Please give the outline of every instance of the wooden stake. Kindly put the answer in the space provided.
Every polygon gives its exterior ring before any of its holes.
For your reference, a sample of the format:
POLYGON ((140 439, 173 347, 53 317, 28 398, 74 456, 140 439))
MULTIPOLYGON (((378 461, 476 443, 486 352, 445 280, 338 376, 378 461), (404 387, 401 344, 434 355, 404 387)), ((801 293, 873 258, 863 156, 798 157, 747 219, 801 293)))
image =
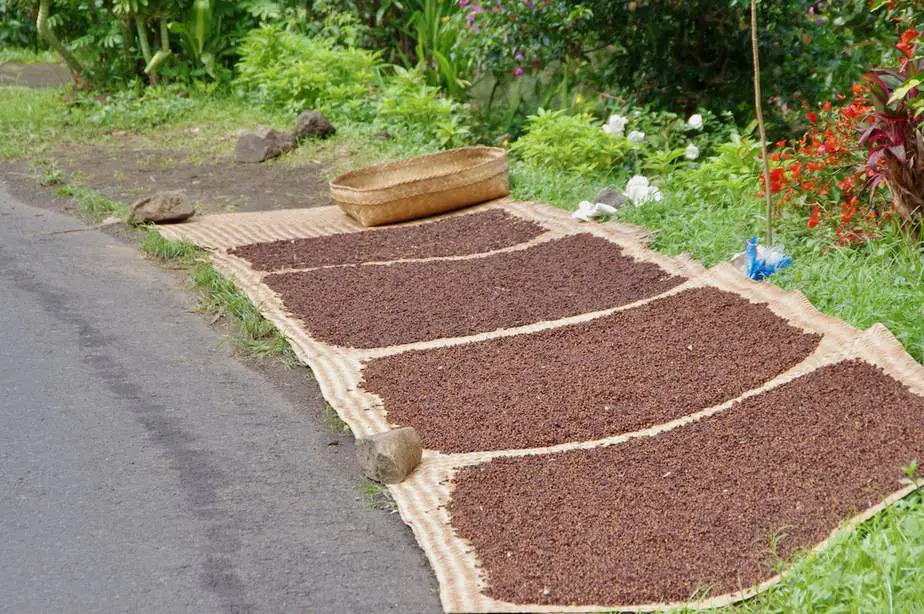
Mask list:
POLYGON ((756 0, 751 0, 751 32, 754 75, 755 109, 761 143, 764 180, 764 191, 766 199, 767 229, 766 237, 768 246, 773 244, 773 210, 770 186, 770 174, 768 154, 768 148, 762 112, 758 42, 757 31, 757 5, 756 0))

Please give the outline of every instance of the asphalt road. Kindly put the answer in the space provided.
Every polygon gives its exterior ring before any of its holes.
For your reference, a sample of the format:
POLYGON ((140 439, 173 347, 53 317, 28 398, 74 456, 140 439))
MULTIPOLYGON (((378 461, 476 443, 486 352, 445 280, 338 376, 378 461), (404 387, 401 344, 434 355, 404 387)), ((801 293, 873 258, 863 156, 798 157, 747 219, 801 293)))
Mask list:
POLYGON ((396 515, 373 509, 359 496, 350 440, 331 435, 317 420, 317 388, 250 368, 235 359, 220 333, 209 326, 175 276, 144 260, 134 247, 98 231, 49 236, 38 234, 81 226, 74 218, 15 202, 0 183, 0 612, 439 612, 435 580, 411 534, 396 515))

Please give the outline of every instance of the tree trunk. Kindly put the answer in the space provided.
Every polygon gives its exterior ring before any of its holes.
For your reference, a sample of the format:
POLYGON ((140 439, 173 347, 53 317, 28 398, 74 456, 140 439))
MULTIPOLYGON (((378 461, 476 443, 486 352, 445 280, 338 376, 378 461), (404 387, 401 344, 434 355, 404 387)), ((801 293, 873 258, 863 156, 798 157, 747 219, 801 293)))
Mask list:
POLYGON ((88 75, 90 73, 84 68, 76 58, 56 37, 48 21, 51 4, 51 0, 40 0, 39 9, 36 24, 39 35, 45 42, 52 49, 63 59, 70 71, 73 79, 79 88, 86 89, 89 85, 88 75))

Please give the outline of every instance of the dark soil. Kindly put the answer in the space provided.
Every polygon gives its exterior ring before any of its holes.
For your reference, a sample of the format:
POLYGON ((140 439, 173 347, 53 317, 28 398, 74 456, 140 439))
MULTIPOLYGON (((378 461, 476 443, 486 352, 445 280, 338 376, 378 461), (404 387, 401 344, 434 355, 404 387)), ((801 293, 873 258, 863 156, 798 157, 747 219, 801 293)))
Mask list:
POLYGON ((304 324, 315 338, 332 344, 368 348, 474 334, 618 306, 658 294, 684 282, 683 278, 670 275, 654 264, 637 261, 624 255, 618 246, 602 238, 582 234, 555 240, 522 250, 467 260, 400 263, 266 275, 264 282, 281 296, 287 309, 304 324))
POLYGON ((453 526, 460 536, 471 541, 488 577, 490 596, 517 603, 589 604, 624 605, 689 599, 696 590, 711 587, 712 596, 745 588, 772 576, 771 536, 779 537, 776 554, 784 558, 821 541, 844 519, 870 507, 900 487, 903 466, 924 456, 924 400, 866 362, 847 361, 815 371, 779 388, 745 400, 726 412, 657 436, 588 451, 497 460, 459 471, 449 507, 453 526))
POLYGON ((0 64, 0 85, 14 85, 32 88, 58 87, 66 85, 72 82, 70 73, 66 67, 60 64, 49 63, 24 64, 12 62, 0 64))
POLYGON ((353 233, 254 244, 235 248, 229 252, 250 261, 255 269, 267 271, 290 268, 305 268, 345 264, 429 257, 466 255, 495 250, 528 241, 546 232, 545 228, 534 222, 517 217, 499 209, 493 209, 476 213, 452 217, 419 225, 393 227, 353 233))
POLYGON ((130 137, 126 137, 122 145, 87 145, 60 147, 51 154, 67 172, 77 174, 81 184, 91 187, 109 198, 129 204, 140 198, 161 190, 182 190, 197 206, 200 213, 239 211, 257 211, 330 205, 329 188, 322 164, 312 164, 296 167, 277 161, 271 161, 260 164, 239 164, 226 157, 214 158, 204 162, 192 159, 181 150, 135 148, 130 137))
POLYGON ((820 338, 792 327, 764 306, 751 303, 737 295, 709 288, 690 290, 590 322, 557 329, 451 347, 409 352, 372 361, 365 367, 363 388, 382 397, 390 422, 416 428, 426 447, 449 452, 462 452, 546 446, 573 441, 593 440, 646 428, 716 405, 758 386, 802 361, 816 348, 820 338))

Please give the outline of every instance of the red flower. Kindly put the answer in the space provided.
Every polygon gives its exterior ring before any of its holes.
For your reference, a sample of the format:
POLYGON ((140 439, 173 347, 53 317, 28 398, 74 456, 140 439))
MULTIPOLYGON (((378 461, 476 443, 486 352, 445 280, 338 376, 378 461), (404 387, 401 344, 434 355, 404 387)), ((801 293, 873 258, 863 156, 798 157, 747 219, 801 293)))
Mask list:
POLYGON ((812 229, 818 226, 820 222, 821 215, 822 211, 821 208, 816 206, 812 210, 809 219, 807 223, 808 228, 812 229))
POLYGON ((817 114, 813 112, 807 112, 805 116, 808 121, 814 124, 817 120, 817 114))
POLYGON ((793 179, 797 181, 801 179, 802 164, 798 162, 794 162, 789 166, 790 173, 793 179))
POLYGON ((833 106, 831 102, 825 102, 822 106, 822 110, 825 112, 829 112, 832 110, 833 106))
POLYGON ((900 40, 895 46, 902 54, 908 58, 912 57, 914 52, 914 48, 913 44, 918 35, 917 31, 912 27, 908 29, 901 35, 900 40))
MULTIPOLYGON (((770 173, 770 189, 771 193, 777 193, 783 189, 784 171, 782 168, 773 168, 770 173)), ((760 182, 762 190, 765 189, 765 183, 764 176, 760 175, 760 182)))

